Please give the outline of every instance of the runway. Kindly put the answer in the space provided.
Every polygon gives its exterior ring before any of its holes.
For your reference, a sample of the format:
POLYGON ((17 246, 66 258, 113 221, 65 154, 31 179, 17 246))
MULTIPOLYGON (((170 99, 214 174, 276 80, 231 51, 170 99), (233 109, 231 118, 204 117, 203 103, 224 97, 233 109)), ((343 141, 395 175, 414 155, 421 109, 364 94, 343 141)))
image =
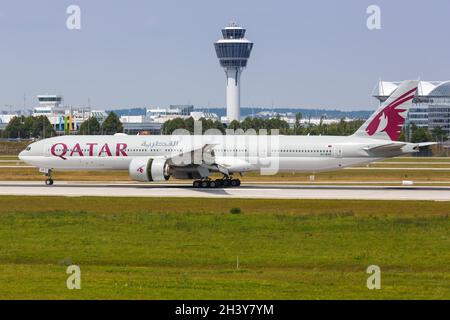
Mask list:
POLYGON ((331 185, 311 185, 291 184, 287 185, 277 184, 264 185, 260 184, 243 183, 242 187, 232 188, 200 189, 193 189, 190 184, 132 183, 70 182, 58 181, 52 186, 45 186, 42 181, 27 182, 23 181, 0 181, 0 195, 35 196, 65 196, 69 197, 90 196, 142 197, 195 197, 218 198, 282 199, 344 199, 367 200, 421 200, 450 201, 450 187, 430 186, 361 186, 347 185, 343 186, 331 185))

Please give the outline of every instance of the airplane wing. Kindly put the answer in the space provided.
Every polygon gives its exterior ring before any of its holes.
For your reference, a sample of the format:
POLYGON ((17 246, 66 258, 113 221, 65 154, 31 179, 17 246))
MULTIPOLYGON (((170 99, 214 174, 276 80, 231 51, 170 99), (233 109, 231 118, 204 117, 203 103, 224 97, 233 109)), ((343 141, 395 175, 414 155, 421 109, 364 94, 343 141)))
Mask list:
POLYGON ((217 159, 213 149, 218 144, 206 143, 202 145, 193 147, 192 150, 170 156, 167 159, 172 167, 175 167, 177 171, 190 171, 195 170, 202 176, 208 176, 211 171, 217 171, 229 176, 230 168, 238 166, 243 167, 247 167, 250 165, 245 161, 240 161, 233 159, 229 162, 230 159, 221 157, 222 158, 217 159))
POLYGON ((214 164, 214 155, 213 148, 216 144, 205 143, 205 144, 198 146, 194 146, 191 150, 184 152, 172 155, 168 159, 171 165, 181 167, 194 164, 207 166, 208 165, 214 164))

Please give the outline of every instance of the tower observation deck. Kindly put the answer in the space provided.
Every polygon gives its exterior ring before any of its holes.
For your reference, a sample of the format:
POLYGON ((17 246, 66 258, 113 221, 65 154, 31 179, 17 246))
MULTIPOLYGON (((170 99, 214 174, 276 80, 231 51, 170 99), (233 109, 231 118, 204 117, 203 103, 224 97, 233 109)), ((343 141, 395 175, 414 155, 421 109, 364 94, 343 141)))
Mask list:
POLYGON ((223 38, 214 43, 216 53, 222 68, 224 68, 227 80, 227 121, 240 120, 240 76, 243 70, 247 65, 253 45, 253 43, 246 39, 245 36, 246 29, 239 26, 233 21, 229 26, 222 29, 223 38))

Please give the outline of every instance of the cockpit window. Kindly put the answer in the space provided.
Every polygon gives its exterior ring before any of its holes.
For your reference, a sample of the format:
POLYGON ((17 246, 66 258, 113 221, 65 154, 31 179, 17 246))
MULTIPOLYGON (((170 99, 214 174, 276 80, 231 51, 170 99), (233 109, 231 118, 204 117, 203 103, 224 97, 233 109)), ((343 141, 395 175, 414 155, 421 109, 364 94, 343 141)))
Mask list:
POLYGON ((24 150, 29 151, 31 150, 31 147, 29 146, 24 150))

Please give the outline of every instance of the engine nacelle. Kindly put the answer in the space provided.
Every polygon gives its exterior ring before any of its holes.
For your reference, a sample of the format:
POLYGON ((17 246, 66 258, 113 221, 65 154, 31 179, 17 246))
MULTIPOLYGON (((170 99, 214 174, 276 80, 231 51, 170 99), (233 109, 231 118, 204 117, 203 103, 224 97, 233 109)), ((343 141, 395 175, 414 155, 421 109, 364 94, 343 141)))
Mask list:
POLYGON ((130 162, 129 169, 129 173, 131 178, 136 181, 141 181, 145 182, 152 181, 161 181, 168 180, 170 176, 169 167, 167 160, 162 158, 144 158, 135 158, 130 162))

